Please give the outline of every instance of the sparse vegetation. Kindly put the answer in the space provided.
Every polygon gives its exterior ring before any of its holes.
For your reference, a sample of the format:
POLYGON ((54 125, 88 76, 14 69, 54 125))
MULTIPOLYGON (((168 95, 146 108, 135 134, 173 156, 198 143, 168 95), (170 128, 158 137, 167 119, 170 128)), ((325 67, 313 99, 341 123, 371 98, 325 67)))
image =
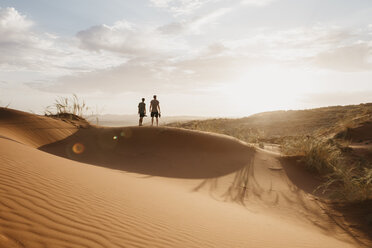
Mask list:
POLYGON ((340 147, 333 142, 333 140, 318 139, 308 136, 301 136, 299 137, 289 138, 285 139, 281 145, 282 150, 283 154, 288 155, 300 156, 304 159, 302 159, 309 170, 315 171, 319 173, 325 173, 333 171, 333 168, 342 162, 341 150, 340 147))
POLYGON ((367 168, 362 171, 358 170, 358 166, 352 165, 343 165, 341 166, 335 167, 333 172, 327 175, 328 180, 323 184, 319 188, 319 190, 323 190, 323 192, 329 192, 331 198, 341 201, 350 202, 358 202, 367 200, 371 198, 372 194, 372 186, 371 182, 372 178, 372 170, 367 168))
POLYGON ((244 123, 240 123, 240 119, 208 119, 210 120, 199 121, 197 120, 183 123, 181 122, 171 123, 166 126, 178 127, 187 129, 211 132, 228 135, 249 143, 258 143, 258 141, 264 137, 264 133, 256 129, 247 127, 244 123))
POLYGON ((356 162, 348 156, 348 150, 340 143, 333 139, 324 139, 311 137, 307 136, 308 137, 299 137, 285 140, 282 145, 282 152, 287 155, 292 155, 301 156, 304 163, 308 169, 316 172, 325 178, 327 180, 316 189, 320 190, 324 193, 327 193, 334 200, 349 202, 363 201, 372 197, 372 169, 368 163, 361 164, 356 162))
POLYGON ((54 118, 58 118, 70 123, 78 127, 87 128, 89 125, 88 121, 85 118, 85 116, 90 109, 86 104, 84 100, 80 99, 76 94, 73 94, 72 97, 58 97, 53 104, 47 107, 44 112, 44 115, 50 117, 54 118))
POLYGON ((47 107, 45 111, 45 115, 51 116, 64 117, 70 116, 71 118, 75 116, 79 117, 83 117, 83 116, 89 109, 84 100, 81 99, 75 94, 74 93, 72 97, 58 97, 53 104, 47 107))
POLYGON ((297 111, 278 111, 262 113, 239 119, 212 119, 201 121, 194 121, 168 124, 168 126, 179 127, 188 129, 212 132, 229 135, 250 143, 256 143, 260 148, 265 143, 280 144, 283 153, 287 155, 301 156, 306 168, 317 173, 323 177, 326 181, 316 190, 326 192, 334 200, 352 202, 362 201, 372 198, 372 166, 370 160, 353 157, 352 150, 349 146, 351 142, 352 130, 358 126, 372 120, 372 103, 365 104, 346 106, 339 106, 297 111))
POLYGON ((177 127, 195 130, 206 131, 229 135, 250 143, 259 143, 260 141, 270 143, 281 144, 284 138, 310 135, 311 136, 329 138, 343 131, 348 127, 353 127, 359 123, 372 119, 372 103, 356 105, 327 107, 315 109, 305 110, 275 111, 256 114, 251 116, 237 119, 232 119, 222 118, 218 119, 198 120, 186 122, 179 122, 167 124, 167 126, 177 127))

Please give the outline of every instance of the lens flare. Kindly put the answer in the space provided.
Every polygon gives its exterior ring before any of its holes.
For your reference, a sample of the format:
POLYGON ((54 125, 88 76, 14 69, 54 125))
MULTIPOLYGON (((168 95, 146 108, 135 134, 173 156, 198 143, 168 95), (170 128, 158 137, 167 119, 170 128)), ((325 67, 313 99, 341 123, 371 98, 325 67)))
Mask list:
POLYGON ((129 129, 125 129, 127 130, 123 130, 120 134, 120 136, 126 138, 130 138, 132 135, 132 131, 129 129))
POLYGON ((72 148, 72 151, 76 154, 82 154, 84 152, 85 148, 85 146, 83 144, 79 143, 75 143, 72 148))
POLYGON ((116 140, 119 138, 117 136, 113 136, 113 139, 116 140))

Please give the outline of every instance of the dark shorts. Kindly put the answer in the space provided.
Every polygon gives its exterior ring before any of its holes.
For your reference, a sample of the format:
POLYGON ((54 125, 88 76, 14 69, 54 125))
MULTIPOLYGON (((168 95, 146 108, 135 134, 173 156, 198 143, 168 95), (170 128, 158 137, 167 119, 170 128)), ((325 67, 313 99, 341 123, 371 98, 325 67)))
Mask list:
POLYGON ((151 117, 155 117, 158 118, 159 114, 158 112, 151 112, 151 117))
POLYGON ((145 117, 145 113, 140 113, 139 116, 141 117, 145 117))

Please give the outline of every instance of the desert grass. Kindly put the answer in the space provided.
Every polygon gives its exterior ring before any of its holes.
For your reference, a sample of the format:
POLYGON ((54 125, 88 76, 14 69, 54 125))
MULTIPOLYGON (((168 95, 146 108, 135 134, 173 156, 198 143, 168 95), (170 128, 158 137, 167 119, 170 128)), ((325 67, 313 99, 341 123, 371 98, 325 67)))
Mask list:
POLYGON ((265 143, 281 144, 282 154, 301 156, 306 168, 317 173, 326 179, 324 184, 320 186, 317 190, 329 193, 334 199, 351 202, 362 201, 371 197, 371 181, 372 176, 370 170, 372 166, 368 165, 368 161, 362 163, 352 158, 347 154, 351 151, 350 144, 350 130, 362 123, 372 118, 372 103, 356 105, 328 107, 315 109, 294 111, 278 111, 262 113, 239 119, 229 119, 225 118, 173 123, 168 124, 168 126, 218 133, 232 136, 249 143, 254 143, 263 148, 265 143))
POLYGON ((88 112, 90 108, 87 106, 84 100, 79 98, 76 94, 73 94, 72 97, 58 97, 52 105, 48 106, 45 110, 45 115, 52 116, 62 117, 71 116, 71 117, 76 116, 81 117, 88 112))
POLYGON ((283 143, 281 144, 282 152, 283 154, 288 155, 301 156, 307 168, 312 171, 315 171, 322 174, 333 171, 333 168, 338 166, 342 161, 341 151, 340 147, 330 140, 314 138, 309 136, 301 137, 296 137, 284 139, 283 143))
POLYGON ((348 159, 347 154, 344 144, 340 143, 333 139, 323 139, 306 136, 304 137, 298 137, 287 139, 281 144, 282 152, 287 155, 301 156, 302 159, 307 169, 317 172, 320 175, 325 178, 325 182, 319 186, 316 190, 328 195, 332 199, 339 201, 350 202, 358 202, 367 200, 372 198, 372 166, 369 164, 362 164, 348 159))
POLYGON ((264 132, 237 122, 237 119, 228 119, 222 118, 224 119, 212 119, 201 121, 197 120, 188 122, 177 122, 168 124, 167 126, 182 128, 201 131, 210 132, 221 134, 228 135, 249 143, 259 143, 259 141, 265 137, 264 132))
POLYGON ((317 190, 321 190, 324 192, 329 192, 331 198, 347 202, 361 202, 372 198, 372 169, 368 168, 364 168, 363 172, 358 172, 357 166, 345 166, 335 167, 333 172, 327 175, 328 180, 323 184, 319 186, 317 190))
POLYGON ((355 105, 326 107, 314 109, 302 110, 275 111, 256 114, 247 117, 234 119, 224 118, 172 123, 166 124, 169 126, 220 133, 229 135, 240 139, 250 143, 256 143, 260 142, 280 144, 283 138, 293 136, 320 136, 328 138, 334 137, 335 134, 342 132, 372 118, 372 103, 355 105))

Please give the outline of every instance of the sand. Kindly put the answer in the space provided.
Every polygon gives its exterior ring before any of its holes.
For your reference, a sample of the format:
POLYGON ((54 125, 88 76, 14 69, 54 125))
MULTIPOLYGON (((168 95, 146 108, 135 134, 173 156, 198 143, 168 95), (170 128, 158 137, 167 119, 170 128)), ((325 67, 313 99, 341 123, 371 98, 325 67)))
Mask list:
POLYGON ((7 109, 0 109, 0 247, 300 247, 359 247, 363 245, 326 214, 325 207, 309 193, 317 182, 309 175, 300 171, 291 163, 276 154, 255 148, 227 136, 169 128, 134 127, 118 128, 92 127, 80 130, 67 122, 7 109))

